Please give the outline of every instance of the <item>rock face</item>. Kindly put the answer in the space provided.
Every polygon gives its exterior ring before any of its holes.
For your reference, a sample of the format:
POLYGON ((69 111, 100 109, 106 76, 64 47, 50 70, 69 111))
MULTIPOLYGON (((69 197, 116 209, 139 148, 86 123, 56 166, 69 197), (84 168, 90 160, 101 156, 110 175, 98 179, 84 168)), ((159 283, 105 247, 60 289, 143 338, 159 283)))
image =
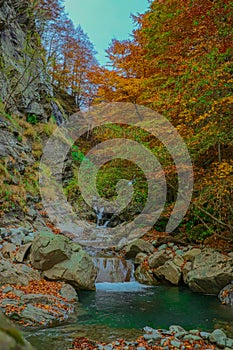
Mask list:
POLYGON ((34 348, 23 338, 18 330, 4 317, 2 313, 0 313, 0 349, 5 350, 33 350, 34 348))
POLYGON ((71 241, 66 237, 48 232, 41 232, 35 239, 32 245, 31 252, 31 260, 32 266, 43 271, 43 276, 51 280, 57 280, 66 282, 78 289, 95 290, 95 281, 97 272, 91 257, 84 251, 81 248, 77 243, 71 241))
POLYGON ((205 249, 202 253, 197 255, 194 260, 192 270, 188 273, 187 277, 187 281, 189 286, 191 290, 197 292, 201 292, 213 294, 218 294, 220 290, 232 281, 233 277, 233 259, 229 257, 219 253, 211 249, 205 249))
POLYGON ((21 112, 30 115, 35 115, 41 120, 46 121, 52 109, 46 100, 48 96, 52 96, 52 87, 48 76, 45 71, 45 67, 42 58, 42 52, 39 48, 39 44, 36 45, 35 22, 29 2, 21 0, 0 1, 0 46, 1 70, 0 74, 1 94, 1 99, 5 102, 6 108, 12 112, 21 112), (34 41, 35 47, 32 46, 34 41))

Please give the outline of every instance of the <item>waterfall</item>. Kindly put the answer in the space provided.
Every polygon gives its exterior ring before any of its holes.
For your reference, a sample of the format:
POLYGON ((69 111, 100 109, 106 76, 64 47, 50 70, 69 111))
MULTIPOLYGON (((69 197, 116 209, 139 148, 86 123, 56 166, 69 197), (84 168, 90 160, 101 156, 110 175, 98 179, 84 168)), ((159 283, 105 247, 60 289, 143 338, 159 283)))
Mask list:
POLYGON ((94 257, 93 260, 94 263, 97 268, 97 275, 96 282, 112 282, 110 283, 119 282, 127 282, 132 281, 133 271, 133 264, 131 261, 127 261, 124 259, 120 257, 94 257))

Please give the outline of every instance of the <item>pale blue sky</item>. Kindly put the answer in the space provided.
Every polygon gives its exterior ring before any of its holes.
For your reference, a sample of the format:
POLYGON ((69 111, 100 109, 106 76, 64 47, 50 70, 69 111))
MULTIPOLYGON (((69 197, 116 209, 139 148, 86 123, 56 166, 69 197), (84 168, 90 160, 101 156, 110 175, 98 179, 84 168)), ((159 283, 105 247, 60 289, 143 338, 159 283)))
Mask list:
POLYGON ((88 35, 98 53, 97 58, 101 64, 106 64, 105 51, 113 38, 121 40, 129 38, 129 34, 132 32, 133 26, 132 20, 130 17, 131 13, 136 14, 145 12, 149 5, 147 0, 64 0, 66 10, 76 27, 79 23, 82 28, 88 35))

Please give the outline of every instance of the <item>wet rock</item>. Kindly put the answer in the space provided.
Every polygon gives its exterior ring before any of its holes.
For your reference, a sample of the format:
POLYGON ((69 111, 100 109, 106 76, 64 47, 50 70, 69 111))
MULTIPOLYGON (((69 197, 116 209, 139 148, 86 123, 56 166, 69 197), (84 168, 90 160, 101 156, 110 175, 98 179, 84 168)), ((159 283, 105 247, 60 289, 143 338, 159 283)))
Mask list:
POLYGON ((227 338, 227 337, 225 333, 220 329, 217 329, 213 331, 209 336, 209 338, 210 342, 214 343, 218 343, 220 341, 224 339, 225 341, 227 338))
POLYGON ((175 252, 177 256, 183 256, 184 255, 184 251, 179 249, 178 248, 175 252))
POLYGON ((149 332, 143 335, 143 336, 145 340, 149 340, 151 339, 156 340, 156 341, 161 339, 162 337, 162 336, 157 330, 153 329, 151 329, 153 330, 149 332))
POLYGON ((154 285, 158 284, 158 280, 153 276, 153 274, 148 271, 146 267, 142 264, 138 266, 134 273, 135 279, 140 283, 150 285, 154 285))
POLYGON ((211 249, 204 249, 200 254, 196 255, 194 260, 192 269, 187 275, 187 281, 189 286, 192 291, 213 294, 217 295, 222 288, 232 281, 233 275, 233 259, 230 258, 211 249))
POLYGON ((145 241, 141 239, 136 239, 136 240, 129 244, 125 249, 125 257, 130 259, 131 258, 135 258, 136 255, 141 252, 148 254, 151 254, 154 250, 154 246, 149 242, 145 241))

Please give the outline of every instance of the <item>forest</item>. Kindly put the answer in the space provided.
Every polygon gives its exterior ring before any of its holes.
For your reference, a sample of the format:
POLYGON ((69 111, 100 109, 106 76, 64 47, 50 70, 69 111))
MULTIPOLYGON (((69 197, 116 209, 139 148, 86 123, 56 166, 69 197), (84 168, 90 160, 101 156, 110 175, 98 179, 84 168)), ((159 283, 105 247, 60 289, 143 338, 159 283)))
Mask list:
POLYGON ((233 116, 232 42, 233 4, 231 0, 148 0, 148 9, 143 13, 131 14, 133 29, 128 38, 121 40, 113 38, 106 49, 107 64, 98 62, 94 44, 80 25, 76 27, 65 10, 65 0, 0 0, 0 258, 0 350, 27 350, 52 348, 59 350, 82 349, 104 350, 119 349, 131 350, 170 349, 233 349, 233 116), (151 212, 143 210, 155 206, 155 219, 151 220, 151 212), (136 116, 137 122, 131 122, 128 113, 136 116), (177 216, 176 225, 171 225, 170 219, 177 216), (97 203, 95 192, 103 200, 97 203), (158 191, 153 193, 155 187, 161 184, 158 191), (23 335, 14 328, 16 323, 23 335), (93 165, 95 160, 99 166, 97 170, 93 165), (103 153, 97 152, 103 145, 103 153), (157 204, 164 203, 162 210, 157 204))
MULTIPOLYGON (((232 101, 232 1, 173 1, 151 1, 149 11, 131 17, 135 27, 130 40, 119 41, 114 38, 106 52, 109 62, 107 67, 100 66, 95 58, 95 52, 92 44, 80 27, 75 28, 72 22, 65 14, 61 1, 39 1, 37 13, 38 30, 45 53, 44 58, 54 86, 65 91, 72 96, 78 109, 86 108, 103 102, 127 102, 145 106, 165 116, 178 131, 185 142, 191 156, 195 176, 193 198, 188 212, 179 228, 180 232, 187 236, 191 240, 203 241, 211 236, 215 240, 226 240, 232 243, 233 237, 232 185, 233 179, 232 141, 233 137, 232 101)), ((174 203, 177 189, 177 175, 171 158, 163 145, 145 133, 137 134, 138 141, 151 149, 162 164, 165 172, 169 193, 166 208, 158 225, 160 230, 164 229, 164 224, 174 203)), ((114 195, 113 184, 119 179, 115 167, 115 175, 107 168, 99 181, 100 190, 107 186, 110 197, 114 195)), ((93 137, 100 142, 117 135, 122 135, 122 131, 115 126, 109 126, 95 132, 93 137)), ((142 194, 135 199, 138 203, 144 200, 146 188, 139 180, 134 189, 142 194)), ((76 181, 71 181, 66 193, 72 192, 76 181)), ((138 132, 127 129, 127 136, 132 138, 138 132)), ((130 169, 128 176, 130 180, 136 170, 130 169)), ((74 148, 73 155, 78 159, 74 148)))

